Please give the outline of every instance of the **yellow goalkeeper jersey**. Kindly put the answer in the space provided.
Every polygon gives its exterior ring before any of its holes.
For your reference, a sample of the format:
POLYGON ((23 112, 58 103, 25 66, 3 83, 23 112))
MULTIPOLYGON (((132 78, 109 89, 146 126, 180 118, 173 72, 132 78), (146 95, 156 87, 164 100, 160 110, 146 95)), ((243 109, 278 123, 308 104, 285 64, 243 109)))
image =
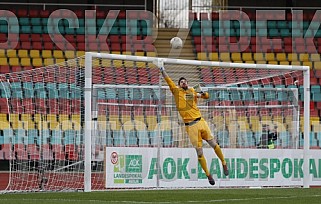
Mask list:
MULTIPOLYGON (((189 88, 185 90, 179 87, 174 83, 170 77, 165 77, 165 79, 170 89, 173 94, 176 104, 176 106, 182 118, 185 123, 188 123, 196 119, 201 117, 201 113, 198 107, 197 106, 197 92, 193 89, 195 88, 189 88)), ((206 93, 201 95, 201 98, 206 99, 210 98, 207 92, 206 93)))

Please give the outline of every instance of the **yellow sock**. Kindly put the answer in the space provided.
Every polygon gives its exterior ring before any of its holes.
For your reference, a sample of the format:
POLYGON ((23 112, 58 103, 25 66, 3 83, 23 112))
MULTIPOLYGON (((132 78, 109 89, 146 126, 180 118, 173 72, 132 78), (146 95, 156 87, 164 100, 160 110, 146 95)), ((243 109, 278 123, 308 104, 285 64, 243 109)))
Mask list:
POLYGON ((203 154, 201 157, 198 157, 198 160, 200 164, 206 175, 207 177, 209 174, 209 172, 207 167, 207 163, 205 158, 203 154))
POLYGON ((214 149, 215 152, 218 157, 221 161, 223 165, 226 165, 226 162, 223 154, 221 149, 219 145, 217 144, 214 149))

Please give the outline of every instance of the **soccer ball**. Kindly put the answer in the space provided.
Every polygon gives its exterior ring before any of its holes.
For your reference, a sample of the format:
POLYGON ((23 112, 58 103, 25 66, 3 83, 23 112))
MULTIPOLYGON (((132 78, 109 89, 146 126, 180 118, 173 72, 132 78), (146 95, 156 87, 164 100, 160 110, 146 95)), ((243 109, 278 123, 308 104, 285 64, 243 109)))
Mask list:
POLYGON ((182 48, 183 44, 183 40, 182 42, 181 38, 177 37, 173 37, 170 41, 170 43, 171 47, 175 49, 179 49, 182 48))

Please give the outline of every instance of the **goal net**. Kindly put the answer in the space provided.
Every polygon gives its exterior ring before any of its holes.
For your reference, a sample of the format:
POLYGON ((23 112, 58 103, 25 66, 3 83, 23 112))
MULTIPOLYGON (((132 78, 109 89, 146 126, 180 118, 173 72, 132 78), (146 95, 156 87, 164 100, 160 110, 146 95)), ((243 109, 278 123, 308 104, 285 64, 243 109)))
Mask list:
MULTIPOLYGON (((154 63, 157 58, 93 53, 86 53, 86 57, 82 57, 39 69, 1 75, 1 104, 2 122, 0 139, 2 156, 10 161, 10 173, 7 191, 37 191, 100 190, 112 188, 208 187, 208 182, 197 162, 196 154, 187 137, 184 125, 177 111, 172 95, 154 63)), ((198 105, 215 138, 223 149, 230 171, 230 177, 222 176, 221 166, 212 149, 204 142, 204 152, 210 170, 219 186, 305 186, 303 176, 296 177, 294 173, 286 176, 294 179, 285 179, 282 172, 288 172, 293 166, 291 160, 284 164, 291 155, 295 158, 302 159, 310 145, 308 140, 301 135, 309 135, 309 121, 302 122, 309 116, 309 98, 304 100, 308 68, 299 66, 287 66, 209 62, 189 60, 162 59, 169 75, 176 83, 181 75, 187 79, 190 87, 200 84, 203 90, 209 92, 210 97, 207 101, 200 99, 198 105), (271 147, 267 131, 278 133, 271 147), (252 156, 261 163, 253 166, 252 156), (273 176, 266 176, 266 171, 275 171, 273 176), (267 151, 271 151, 271 157, 264 157, 267 151), (277 156, 281 160, 274 161, 277 156)))

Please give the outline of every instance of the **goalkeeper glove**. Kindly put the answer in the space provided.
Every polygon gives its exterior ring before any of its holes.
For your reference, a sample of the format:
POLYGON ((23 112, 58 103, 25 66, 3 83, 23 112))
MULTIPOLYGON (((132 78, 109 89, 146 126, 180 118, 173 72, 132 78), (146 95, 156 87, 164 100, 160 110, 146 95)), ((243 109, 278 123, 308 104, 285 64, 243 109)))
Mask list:
POLYGON ((193 87, 196 92, 201 94, 205 94, 204 93, 201 88, 200 84, 197 84, 197 85, 193 87))

